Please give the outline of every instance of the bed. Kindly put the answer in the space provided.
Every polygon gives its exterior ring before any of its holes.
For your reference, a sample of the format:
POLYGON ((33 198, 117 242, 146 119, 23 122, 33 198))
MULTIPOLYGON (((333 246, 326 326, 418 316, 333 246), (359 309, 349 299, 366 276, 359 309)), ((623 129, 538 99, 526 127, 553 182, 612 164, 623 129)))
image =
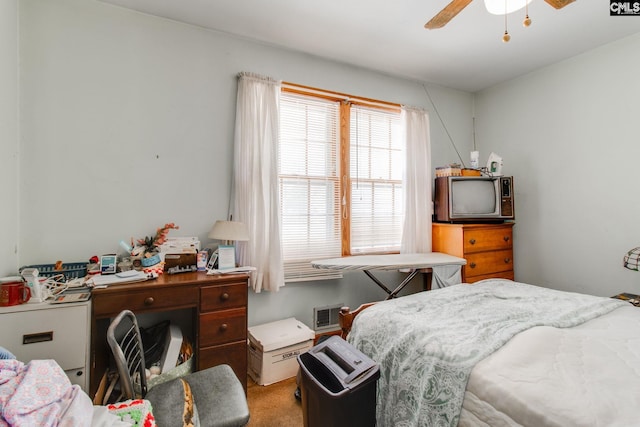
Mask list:
POLYGON ((361 307, 353 312, 342 309, 341 324, 349 342, 380 364, 377 398, 377 426, 392 426, 625 426, 640 425, 637 409, 640 405, 640 310, 621 300, 558 291, 501 279, 490 279, 470 285, 461 284, 428 292, 422 292, 361 307))
POLYGON ((62 368, 53 360, 33 360, 25 364, 17 359, 7 350, 0 346, 0 427, 10 426, 107 427, 155 426, 154 420, 149 402, 142 399, 128 400, 102 406, 94 406, 88 395, 82 391, 78 385, 72 385, 62 368))

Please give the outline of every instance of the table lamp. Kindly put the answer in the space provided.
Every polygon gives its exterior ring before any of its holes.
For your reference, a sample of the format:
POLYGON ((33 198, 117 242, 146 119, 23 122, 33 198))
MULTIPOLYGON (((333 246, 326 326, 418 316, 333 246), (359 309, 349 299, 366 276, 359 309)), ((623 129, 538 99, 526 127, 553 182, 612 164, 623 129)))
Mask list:
POLYGON ((217 255, 218 269, 222 270, 236 267, 234 241, 249 241, 248 229, 244 223, 235 221, 229 221, 217 220, 208 234, 209 238, 223 241, 225 243, 218 246, 217 255))
POLYGON ((636 247, 628 251, 625 255, 623 259, 623 266, 628 269, 636 271, 639 271, 640 259, 640 247, 636 247))

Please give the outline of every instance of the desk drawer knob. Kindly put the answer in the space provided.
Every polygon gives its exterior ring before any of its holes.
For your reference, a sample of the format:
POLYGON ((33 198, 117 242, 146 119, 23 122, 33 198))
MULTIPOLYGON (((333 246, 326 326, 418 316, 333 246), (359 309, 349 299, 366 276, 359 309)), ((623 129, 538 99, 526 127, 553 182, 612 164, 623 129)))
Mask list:
POLYGON ((511 262, 511 259, 508 257, 507 256, 504 260, 505 263, 507 264, 511 262))
POLYGON ((228 324, 224 323, 222 324, 221 324, 219 328, 221 332, 223 332, 227 330, 228 328, 228 324))
POLYGON ((222 301, 227 301, 229 299, 229 295, 226 291, 225 293, 221 294, 220 299, 222 301))
POLYGON ((469 266, 470 266, 471 269, 476 268, 476 266, 477 266, 475 262, 471 262, 469 266))
POLYGON ((155 300, 154 299, 153 297, 148 297, 144 299, 144 304, 148 306, 153 304, 155 300))
POLYGON ((509 242, 510 238, 509 236, 504 236, 503 238, 505 242, 509 242))
POLYGON ((470 239, 469 243, 472 245, 474 245, 476 242, 476 240, 474 239, 470 239))

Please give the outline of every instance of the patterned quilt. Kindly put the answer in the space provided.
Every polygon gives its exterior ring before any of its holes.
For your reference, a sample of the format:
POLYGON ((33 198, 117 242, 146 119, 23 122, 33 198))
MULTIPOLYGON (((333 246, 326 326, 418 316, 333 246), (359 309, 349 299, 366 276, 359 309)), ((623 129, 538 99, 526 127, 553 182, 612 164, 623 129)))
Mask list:
POLYGON ((469 375, 475 364, 498 349, 516 334, 535 326, 572 327, 609 312, 626 303, 613 299, 553 290, 511 281, 490 279, 470 285, 462 284, 381 302, 365 310, 356 317, 348 341, 381 365, 377 396, 377 423, 378 427, 441 426, 457 426, 469 375))
POLYGON ((0 360, 0 427, 9 426, 40 426, 79 427, 92 425, 93 404, 89 397, 82 391, 78 385, 71 385, 69 379, 57 363, 52 360, 35 360, 26 364, 14 359, 0 360))

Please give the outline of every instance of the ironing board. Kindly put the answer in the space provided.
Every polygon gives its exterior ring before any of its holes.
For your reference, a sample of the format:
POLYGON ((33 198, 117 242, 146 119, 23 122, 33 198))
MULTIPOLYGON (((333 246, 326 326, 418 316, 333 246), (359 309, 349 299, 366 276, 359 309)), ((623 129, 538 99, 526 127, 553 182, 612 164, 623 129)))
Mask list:
POLYGON ((434 269, 434 275, 439 267, 446 267, 446 274, 459 283, 461 266, 467 264, 465 259, 438 252, 428 253, 398 254, 363 255, 317 260, 311 262, 312 266, 319 269, 328 269, 342 271, 362 271, 388 294, 387 299, 395 298, 400 291, 423 269, 430 268, 434 269), (392 290, 371 272, 378 270, 410 270, 409 275, 392 290))

